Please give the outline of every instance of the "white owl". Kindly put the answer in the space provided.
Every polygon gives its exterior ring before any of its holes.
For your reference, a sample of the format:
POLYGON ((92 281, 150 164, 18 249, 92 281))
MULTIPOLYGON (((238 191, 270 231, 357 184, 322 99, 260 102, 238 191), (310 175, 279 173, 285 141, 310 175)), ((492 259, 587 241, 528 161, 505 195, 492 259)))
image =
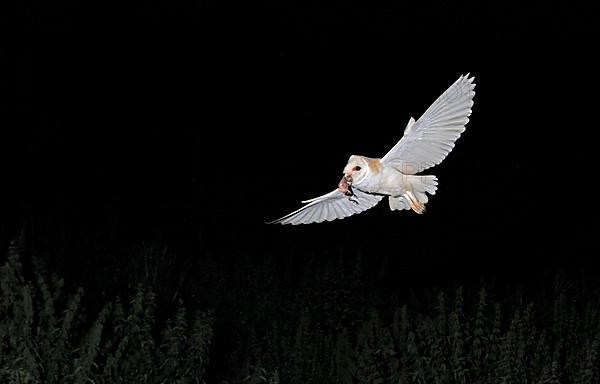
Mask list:
POLYGON ((424 170, 440 163, 454 147, 454 143, 460 136, 469 120, 474 94, 474 78, 468 75, 462 76, 439 97, 417 121, 410 119, 399 142, 381 159, 355 155, 350 156, 337 189, 325 195, 303 202, 303 207, 271 223, 291 224, 295 225, 321 222, 344 218, 366 210, 374 206, 387 196, 391 210, 411 209, 419 214, 425 213, 425 205, 428 201, 427 193, 434 195, 437 188, 437 178, 432 175, 416 175, 424 170))

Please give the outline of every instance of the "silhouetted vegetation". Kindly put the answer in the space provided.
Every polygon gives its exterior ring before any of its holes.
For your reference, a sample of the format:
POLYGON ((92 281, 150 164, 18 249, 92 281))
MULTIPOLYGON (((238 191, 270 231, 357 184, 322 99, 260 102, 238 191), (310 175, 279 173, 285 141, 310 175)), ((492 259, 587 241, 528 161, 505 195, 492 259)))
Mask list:
POLYGON ((182 304, 178 305, 174 314, 163 324, 157 324, 155 318, 156 302, 154 294, 150 289, 140 286, 128 301, 124 302, 118 298, 105 304, 100 312, 88 317, 82 303, 83 290, 65 293, 63 280, 55 277, 48 278, 47 274, 39 264, 34 269, 35 281, 29 281, 25 279, 18 249, 13 245, 9 251, 7 260, 0 270, 0 383, 163 383, 167 382, 188 383, 204 383, 210 344, 212 340, 212 318, 210 312, 198 312, 191 317, 182 304))
POLYGON ((499 287, 491 282, 483 282, 477 287, 432 288, 403 294, 394 289, 369 286, 361 259, 330 261, 309 258, 299 273, 296 265, 280 266, 267 260, 258 262, 240 258, 235 268, 228 269, 206 256, 201 256, 199 273, 184 301, 175 298, 173 305, 161 304, 149 284, 140 283, 126 301, 116 297, 104 303, 89 303, 82 289, 70 291, 64 281, 50 273, 33 257, 32 267, 25 267, 20 246, 12 245, 0 271, 0 381, 11 383, 203 383, 534 383, 595 383, 600 381, 600 315, 597 284, 559 275, 531 293, 520 287, 499 287))

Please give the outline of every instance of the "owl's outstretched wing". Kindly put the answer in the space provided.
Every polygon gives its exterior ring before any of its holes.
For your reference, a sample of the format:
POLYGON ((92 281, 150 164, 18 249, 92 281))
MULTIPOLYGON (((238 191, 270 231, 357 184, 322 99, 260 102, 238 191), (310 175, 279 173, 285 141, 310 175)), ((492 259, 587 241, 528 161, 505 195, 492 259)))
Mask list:
POLYGON ((296 225, 300 224, 319 223, 325 221, 330 221, 347 217, 359 213, 375 206, 385 196, 363 192, 355 188, 353 190, 354 196, 348 197, 337 189, 329 193, 313 199, 301 202, 307 205, 279 219, 273 221, 269 223, 289 224, 296 225))
POLYGON ((459 138, 469 120, 473 103, 474 89, 474 77, 469 78, 469 74, 462 76, 439 97, 416 122, 412 117, 404 131, 404 135, 398 142, 381 160, 384 165, 389 165, 405 174, 416 174, 443 161, 454 146, 455 141, 459 138))

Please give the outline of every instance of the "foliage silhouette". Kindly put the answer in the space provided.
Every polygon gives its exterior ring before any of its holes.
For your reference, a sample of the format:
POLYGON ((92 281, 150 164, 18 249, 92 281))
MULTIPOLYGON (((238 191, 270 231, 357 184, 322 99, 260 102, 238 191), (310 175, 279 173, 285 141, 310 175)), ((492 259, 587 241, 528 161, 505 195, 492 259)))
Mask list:
POLYGON ((127 302, 117 297, 105 303, 96 303, 97 310, 86 309, 86 298, 81 288, 69 292, 64 281, 51 274, 34 257, 30 273, 26 273, 21 248, 13 243, 0 270, 0 381, 10 383, 121 383, 130 382, 153 383, 404 383, 600 383, 600 313, 598 288, 582 279, 567 279, 563 273, 557 276, 551 289, 539 289, 529 299, 524 288, 507 286, 503 292, 493 284, 483 282, 477 287, 434 288, 414 291, 408 299, 402 299, 392 290, 369 287, 362 258, 321 261, 315 256, 309 258, 299 273, 289 273, 297 266, 241 258, 235 268, 225 268, 218 260, 205 256, 199 258, 202 273, 185 295, 197 298, 185 304, 177 297, 170 315, 163 320, 156 314, 167 310, 161 308, 150 284, 139 283, 127 302))

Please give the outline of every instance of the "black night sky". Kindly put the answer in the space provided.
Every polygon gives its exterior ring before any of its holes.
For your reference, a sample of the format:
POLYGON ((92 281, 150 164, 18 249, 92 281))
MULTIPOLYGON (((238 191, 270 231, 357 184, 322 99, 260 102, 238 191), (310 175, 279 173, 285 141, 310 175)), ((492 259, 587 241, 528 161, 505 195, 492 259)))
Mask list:
MULTIPOLYGON (((0 174, 3 178, 0 233, 4 255, 10 241, 23 232, 27 247, 73 286, 84 286, 93 297, 121 292, 99 282, 140 244, 167 246, 173 260, 188 270, 186 284, 195 284, 194 260, 204 254, 232 269, 242 260, 292 263, 300 269, 309 256, 324 260, 361 254, 367 268, 384 269, 371 284, 411 288, 458 282, 477 282, 483 276, 535 286, 550 269, 594 270, 598 255, 595 151, 597 70, 593 12, 575 4, 504 2, 497 4, 457 2, 325 2, 271 1, 234 3, 225 1, 82 2, 64 0, 51 2, 20 2, 2 16, 2 23, 13 20, 0 53, 2 63, 0 139, 0 174), (390 212, 386 203, 355 217, 335 222, 294 227, 264 224, 299 207, 300 201, 334 190, 349 154, 380 157, 399 139, 410 116, 417 118, 450 84, 467 71, 477 78, 475 102, 468 128, 444 162, 426 173, 438 175, 440 185, 425 214, 390 212)), ((114 284, 124 288, 132 285, 126 278, 114 284)))

